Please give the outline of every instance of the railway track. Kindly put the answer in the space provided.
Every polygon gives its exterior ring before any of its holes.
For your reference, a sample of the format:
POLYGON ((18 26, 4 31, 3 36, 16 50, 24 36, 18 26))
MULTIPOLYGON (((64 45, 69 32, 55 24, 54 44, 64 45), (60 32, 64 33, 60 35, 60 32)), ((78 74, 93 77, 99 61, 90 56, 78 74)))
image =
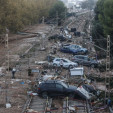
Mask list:
POLYGON ((32 96, 34 97, 30 97, 27 101, 24 107, 22 112, 20 113, 77 113, 75 112, 80 113, 90 113, 90 108, 88 107, 89 105, 87 104, 90 104, 85 101, 76 100, 68 99, 67 101, 67 98, 63 100, 61 100, 59 99, 59 102, 60 102, 64 101, 63 102, 62 106, 57 105, 60 103, 57 103, 58 99, 57 100, 52 100, 51 98, 49 99, 43 99, 37 96, 32 96), (53 105, 52 107, 53 103, 55 103, 54 108, 53 105))
MULTIPOLYGON (((34 97, 30 97, 27 101, 24 107, 22 112, 20 113, 49 113, 50 111, 51 110, 51 112, 52 113, 68 113, 70 112, 75 113, 76 110, 77 112, 78 113, 88 113, 87 103, 82 101, 74 100, 60 100, 62 104, 61 106, 57 104, 59 104, 60 103, 56 103, 55 100, 49 99, 43 99, 37 96, 32 96, 34 97), (53 109, 52 111, 51 108, 52 103, 55 103, 58 109, 53 109), (70 110, 71 109, 73 110, 70 110)), ((81 16, 67 25, 69 27, 75 27, 80 30, 81 30, 81 32, 84 27, 85 21, 81 21, 83 20, 83 15, 79 15, 81 16)))
POLYGON ((49 113, 50 111, 50 109, 48 108, 50 108, 52 103, 52 99, 50 98, 49 100, 48 98, 46 99, 41 98, 38 96, 31 96, 26 102, 26 103, 21 113, 49 113))
POLYGON ((87 102, 86 101, 76 100, 72 99, 74 100, 66 98, 63 103, 63 108, 65 108, 67 109, 63 109, 63 113, 89 113, 88 110, 89 109, 87 105, 87 102))

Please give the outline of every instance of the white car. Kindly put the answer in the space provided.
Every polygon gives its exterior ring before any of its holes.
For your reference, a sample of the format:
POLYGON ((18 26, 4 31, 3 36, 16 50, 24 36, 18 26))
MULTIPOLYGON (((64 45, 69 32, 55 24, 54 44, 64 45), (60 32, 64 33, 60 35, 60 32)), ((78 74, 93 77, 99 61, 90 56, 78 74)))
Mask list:
POLYGON ((59 67, 62 66, 65 68, 69 68, 76 67, 78 66, 78 64, 67 59, 63 58, 56 58, 53 60, 53 64, 52 62, 53 66, 59 67))
POLYGON ((69 34, 67 34, 66 37, 68 39, 72 39, 72 36, 69 34))
POLYGON ((90 100, 88 99, 94 99, 95 97, 96 96, 92 93, 88 91, 84 88, 82 87, 84 86, 80 86, 76 89, 78 90, 80 95, 86 99, 90 100))

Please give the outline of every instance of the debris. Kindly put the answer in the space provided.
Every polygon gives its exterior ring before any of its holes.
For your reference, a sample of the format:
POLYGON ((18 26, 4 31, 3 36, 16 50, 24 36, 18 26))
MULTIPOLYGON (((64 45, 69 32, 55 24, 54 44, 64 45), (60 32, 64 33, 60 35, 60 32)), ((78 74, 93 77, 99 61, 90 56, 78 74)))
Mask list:
POLYGON ((4 67, 0 67, 0 76, 4 76, 5 74, 4 75, 5 69, 4 67))
POLYGON ((73 76, 80 76, 78 75, 83 76, 84 72, 83 74, 84 68, 82 67, 76 67, 78 68, 74 68, 70 69, 70 75, 73 76))
POLYGON ((6 108, 11 108, 11 104, 10 103, 6 103, 6 108))

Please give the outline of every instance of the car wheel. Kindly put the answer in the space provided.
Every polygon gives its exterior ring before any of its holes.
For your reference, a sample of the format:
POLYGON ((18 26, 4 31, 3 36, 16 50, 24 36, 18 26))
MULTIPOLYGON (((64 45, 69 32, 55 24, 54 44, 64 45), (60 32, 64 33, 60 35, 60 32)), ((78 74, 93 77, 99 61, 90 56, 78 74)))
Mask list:
POLYGON ((69 96, 69 98, 74 98, 76 96, 72 93, 70 93, 69 96))
POLYGON ((53 64, 54 67, 57 67, 57 64, 53 64))
POLYGON ((91 68, 94 68, 96 66, 93 64, 91 64, 91 68))
POLYGON ((48 95, 47 92, 43 92, 42 95, 43 98, 46 99, 47 99, 48 95))
POLYGON ((81 54, 84 54, 84 51, 81 51, 81 54))
POLYGON ((75 67, 79 66, 79 63, 78 62, 74 62, 77 64, 73 67, 75 67))
POLYGON ((73 66, 71 65, 69 65, 69 69, 73 68, 73 66))

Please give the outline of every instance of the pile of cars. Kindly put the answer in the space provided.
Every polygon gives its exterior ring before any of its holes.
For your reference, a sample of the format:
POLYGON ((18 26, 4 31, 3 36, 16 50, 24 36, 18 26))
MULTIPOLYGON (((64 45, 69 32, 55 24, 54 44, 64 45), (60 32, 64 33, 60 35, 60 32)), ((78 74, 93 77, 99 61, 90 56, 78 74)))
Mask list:
MULTIPOLYGON (((55 73, 59 72, 58 71, 59 68, 61 72, 62 70, 62 68, 70 69, 68 70, 74 69, 80 65, 95 67, 99 66, 97 60, 95 60, 91 58, 87 57, 89 56, 85 54, 89 53, 88 52, 87 48, 85 48, 79 45, 73 44, 63 44, 64 42, 62 41, 66 41, 68 39, 72 39, 72 37, 69 33, 69 30, 68 28, 66 29, 61 28, 61 31, 62 35, 60 34, 56 34, 52 36, 48 37, 48 40, 60 41, 61 45, 58 47, 60 52, 67 53, 69 53, 73 55, 73 56, 71 59, 71 60, 64 58, 60 58, 52 55, 48 55, 46 59, 48 62, 49 68, 50 66, 50 65, 55 69, 55 73)), ((71 98, 87 100, 94 100, 98 94, 96 90, 92 85, 86 84, 85 84, 84 80, 82 84, 78 86, 72 85, 68 85, 65 81, 57 79, 51 79, 54 78, 53 75, 45 75, 42 81, 40 82, 39 82, 37 91, 38 95, 44 98, 51 97, 65 97, 67 96, 71 98)), ((76 28, 71 28, 70 31, 74 33, 74 35, 79 36, 81 35, 81 33, 76 31, 76 28)), ((56 75, 54 74, 55 78, 59 75, 56 75)), ((69 43, 68 41, 67 43, 69 43)))
POLYGON ((73 98, 78 99, 87 100, 85 99, 90 100, 88 99, 94 100, 97 95, 97 91, 93 88, 93 86, 86 84, 82 85, 78 87, 71 85, 69 85, 59 80, 49 80, 41 82, 38 86, 38 90, 37 91, 39 96, 44 97, 42 98, 53 97, 60 97, 62 98, 68 96, 69 98, 73 98))

